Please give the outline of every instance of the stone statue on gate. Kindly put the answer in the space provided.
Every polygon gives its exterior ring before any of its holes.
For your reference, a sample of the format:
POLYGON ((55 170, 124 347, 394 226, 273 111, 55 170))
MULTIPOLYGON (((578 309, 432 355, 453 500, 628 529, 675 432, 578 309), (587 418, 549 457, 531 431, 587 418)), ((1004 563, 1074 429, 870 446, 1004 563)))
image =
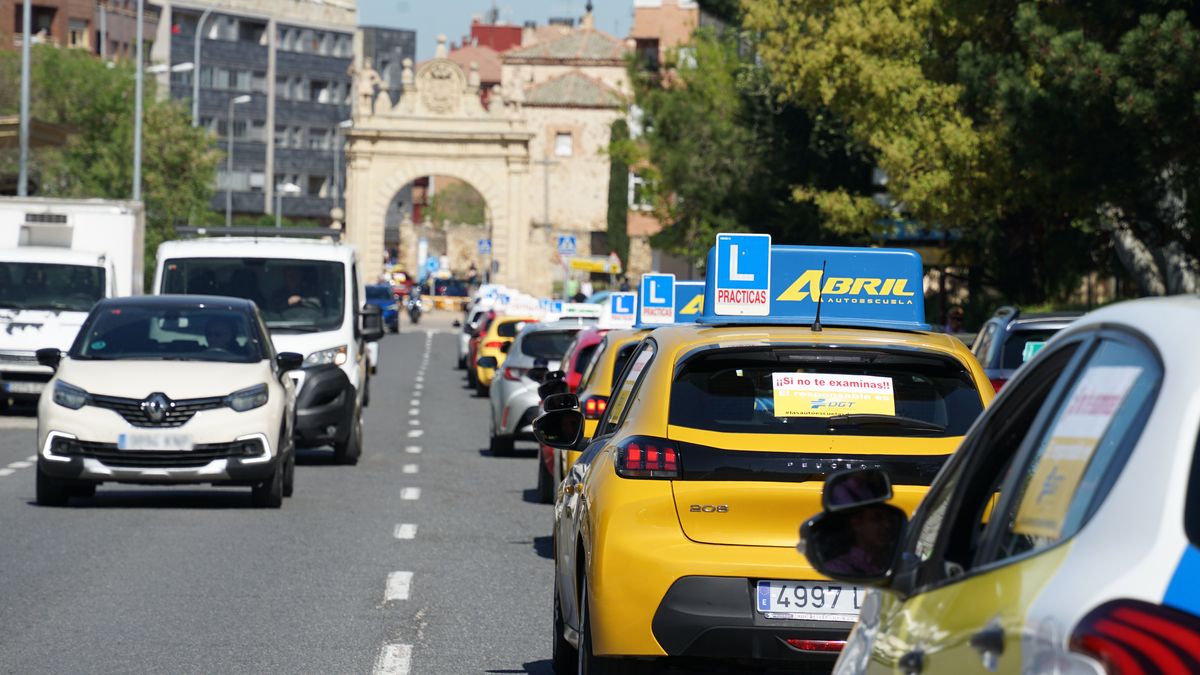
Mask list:
POLYGON ((353 105, 355 114, 367 115, 374 113, 374 102, 378 88, 382 87, 383 81, 378 72, 373 69, 373 64, 371 58, 365 58, 361 69, 356 69, 352 63, 347 73, 353 78, 355 93, 353 105))

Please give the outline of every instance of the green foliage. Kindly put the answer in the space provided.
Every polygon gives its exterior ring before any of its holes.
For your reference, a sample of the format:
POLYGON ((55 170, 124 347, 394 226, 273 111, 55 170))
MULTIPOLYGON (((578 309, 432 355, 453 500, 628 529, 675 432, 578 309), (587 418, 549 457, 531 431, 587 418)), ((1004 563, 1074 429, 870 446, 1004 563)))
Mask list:
POLYGON ((431 220, 436 223, 447 221, 454 224, 483 225, 487 223, 486 210, 487 206, 483 196, 471 186, 464 183, 453 183, 436 191, 431 201, 430 208, 431 220))
MULTIPOLYGON (((31 109, 35 119, 67 126, 72 132, 67 145, 59 149, 40 149, 32 153, 31 170, 42 196, 130 199, 132 192, 132 163, 135 69, 129 62, 104 63, 84 51, 39 45, 32 48, 31 79, 31 109)), ((220 154, 213 149, 209 131, 191 127, 188 113, 177 102, 156 100, 153 77, 146 77, 143 128, 143 194, 146 217, 146 269, 152 271, 157 244, 174 236, 174 225, 206 211, 220 154)), ((0 113, 17 114, 20 52, 0 50, 0 82, 11 83, 0 97, 0 113)), ((15 152, 8 163, 15 163, 15 152)))
MULTIPOLYGON (((624 159, 624 154, 619 154, 611 157, 607 217, 607 236, 610 249, 617 254, 622 263, 622 268, 627 270, 630 244, 628 232, 628 206, 629 166, 624 159)), ((611 126, 611 147, 623 147, 629 142, 629 130, 627 122, 623 119, 617 119, 611 126)))

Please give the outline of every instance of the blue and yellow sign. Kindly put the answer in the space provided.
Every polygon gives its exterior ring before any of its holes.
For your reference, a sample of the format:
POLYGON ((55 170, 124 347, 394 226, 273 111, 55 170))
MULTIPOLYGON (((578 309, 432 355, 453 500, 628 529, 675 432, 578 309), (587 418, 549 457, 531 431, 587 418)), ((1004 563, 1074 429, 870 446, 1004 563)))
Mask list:
POLYGON ((675 286, 675 323, 695 323, 703 311, 704 304, 704 291, 705 283, 701 281, 676 281, 675 286))

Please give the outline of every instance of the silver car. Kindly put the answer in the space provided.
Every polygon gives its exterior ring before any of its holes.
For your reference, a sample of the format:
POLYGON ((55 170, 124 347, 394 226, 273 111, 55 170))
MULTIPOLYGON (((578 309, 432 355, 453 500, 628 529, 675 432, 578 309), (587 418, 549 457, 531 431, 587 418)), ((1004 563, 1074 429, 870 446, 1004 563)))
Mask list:
POLYGON ((505 361, 490 387, 491 427, 490 449, 493 455, 507 455, 512 453, 515 440, 533 440, 531 423, 539 412, 540 400, 537 391, 542 376, 547 372, 559 369, 561 358, 577 332, 595 320, 573 319, 544 323, 530 324, 522 330, 511 344, 505 361))

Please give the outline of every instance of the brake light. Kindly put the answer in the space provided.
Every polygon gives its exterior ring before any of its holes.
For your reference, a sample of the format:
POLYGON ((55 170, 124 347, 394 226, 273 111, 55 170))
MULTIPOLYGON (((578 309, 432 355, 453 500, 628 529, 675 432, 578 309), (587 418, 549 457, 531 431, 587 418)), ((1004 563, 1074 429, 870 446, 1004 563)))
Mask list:
POLYGON ((593 396, 584 401, 583 406, 584 418, 596 420, 603 416, 604 412, 606 411, 608 398, 599 396, 593 396))
POLYGON ((990 381, 995 391, 999 393, 1006 383, 1008 379, 1000 378, 990 378, 990 381))
POLYGON ((786 644, 796 650, 807 652, 834 653, 842 651, 845 646, 845 640, 816 640, 791 638, 785 640, 786 644))
POLYGON ((504 341, 489 341, 484 343, 484 347, 488 348, 492 348, 499 349, 504 345, 504 341))
POLYGON ((512 381, 520 381, 527 370, 523 368, 509 367, 505 367, 504 372, 504 379, 512 381))
POLYGON ((1138 675, 1157 672, 1200 672, 1200 618, 1186 612, 1144 601, 1124 599, 1109 602, 1097 607, 1084 618, 1072 633, 1070 644, 1072 650, 1092 657, 1102 662, 1109 673, 1117 675, 1138 675))
POLYGON ((616 473, 623 478, 646 478, 673 479, 679 477, 679 452, 673 442, 664 439, 641 437, 633 437, 623 442, 617 449, 616 473))

